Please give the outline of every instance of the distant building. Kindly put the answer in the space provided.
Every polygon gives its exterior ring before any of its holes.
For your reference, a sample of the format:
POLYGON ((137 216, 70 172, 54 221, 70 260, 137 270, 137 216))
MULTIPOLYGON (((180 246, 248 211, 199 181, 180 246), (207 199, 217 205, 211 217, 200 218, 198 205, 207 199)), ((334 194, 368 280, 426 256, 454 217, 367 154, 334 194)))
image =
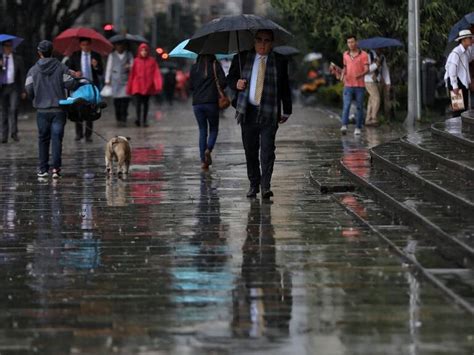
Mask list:
POLYGON ((208 22, 214 18, 227 15, 234 15, 242 13, 254 13, 260 15, 266 15, 271 8, 271 0, 106 0, 103 4, 98 5, 87 12, 77 20, 76 24, 92 27, 100 30, 107 23, 112 23, 116 32, 128 32, 142 35, 151 31, 155 14, 160 13, 167 13, 170 19, 174 17, 177 8, 194 14, 197 25, 208 22))

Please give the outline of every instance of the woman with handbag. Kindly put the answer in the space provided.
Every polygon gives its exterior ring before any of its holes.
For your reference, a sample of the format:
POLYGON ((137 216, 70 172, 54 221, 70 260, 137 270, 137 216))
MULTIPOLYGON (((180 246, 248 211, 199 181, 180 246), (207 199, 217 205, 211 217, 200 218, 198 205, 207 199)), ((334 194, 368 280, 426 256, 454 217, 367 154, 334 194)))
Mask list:
POLYGON ((214 55, 199 55, 195 64, 191 67, 190 76, 190 89, 193 94, 193 109, 199 128, 199 144, 201 164, 202 169, 208 169, 212 162, 211 154, 217 139, 219 124, 219 113, 220 109, 226 108, 230 105, 230 101, 225 95, 223 91, 226 85, 226 81, 224 71, 214 55))

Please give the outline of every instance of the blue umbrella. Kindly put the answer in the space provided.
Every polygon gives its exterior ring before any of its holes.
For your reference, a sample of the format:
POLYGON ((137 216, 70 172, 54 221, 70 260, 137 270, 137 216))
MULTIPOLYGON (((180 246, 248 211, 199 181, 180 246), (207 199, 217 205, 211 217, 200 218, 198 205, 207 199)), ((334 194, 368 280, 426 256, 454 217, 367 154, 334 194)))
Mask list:
MULTIPOLYGON (((191 59, 195 60, 197 57, 199 55, 191 51, 184 49, 184 47, 188 44, 189 40, 190 39, 186 39, 179 44, 169 53, 169 57, 176 58, 184 58, 191 59)), ((219 60, 224 59, 228 59, 232 58, 235 54, 217 54, 216 57, 219 60)))
POLYGON ((448 39, 448 43, 454 41, 456 37, 457 38, 460 31, 463 30, 470 29, 470 28, 474 23, 474 12, 470 12, 472 13, 467 14, 451 28, 448 39))
POLYGON ((364 39, 359 41, 358 43, 360 48, 367 49, 373 49, 389 47, 403 46, 403 45, 399 40, 391 38, 381 37, 371 37, 373 38, 364 39))
MULTIPOLYGON (((0 34, 0 42, 11 41, 12 41, 13 46, 14 50, 23 40, 23 38, 17 37, 12 35, 4 34, 0 34)), ((3 49, 1 45, 0 47, 0 53, 4 52, 3 51, 3 49)))

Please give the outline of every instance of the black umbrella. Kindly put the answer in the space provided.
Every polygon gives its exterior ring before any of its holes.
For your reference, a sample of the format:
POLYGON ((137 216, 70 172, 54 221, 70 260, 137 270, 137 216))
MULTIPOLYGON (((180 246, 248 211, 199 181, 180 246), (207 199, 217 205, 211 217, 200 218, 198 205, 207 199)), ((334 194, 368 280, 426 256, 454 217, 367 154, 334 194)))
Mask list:
POLYGON ((285 56, 291 56, 299 54, 300 52, 297 48, 290 46, 278 46, 273 49, 274 51, 275 52, 285 56))
MULTIPOLYGON (((254 35, 259 30, 272 30, 274 35, 274 45, 282 45, 289 41, 292 37, 291 33, 279 25, 272 21, 255 15, 247 15, 226 16, 216 19, 202 26, 193 36, 184 48, 193 52, 201 54, 227 54, 239 52, 253 48, 254 44, 254 35)), ((240 55, 239 57, 239 66, 241 71, 240 55)))
POLYGON ((118 42, 133 42, 144 43, 148 43, 148 42, 144 37, 140 35, 124 34, 118 34, 109 38, 109 41, 114 44, 118 42))
POLYGON ((452 42, 453 41, 458 37, 458 33, 462 30, 469 29, 474 25, 474 12, 472 12, 467 14, 452 27, 449 34, 448 38, 448 42, 452 42))

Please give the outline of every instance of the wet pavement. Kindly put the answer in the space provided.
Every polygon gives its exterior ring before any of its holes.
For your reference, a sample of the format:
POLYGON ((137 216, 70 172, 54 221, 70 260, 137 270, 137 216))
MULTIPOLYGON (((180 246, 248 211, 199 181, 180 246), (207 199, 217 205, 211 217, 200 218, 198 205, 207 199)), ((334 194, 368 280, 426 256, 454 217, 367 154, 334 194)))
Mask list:
POLYGON ((150 128, 117 128, 110 113, 97 122, 95 129, 107 138, 119 133, 131 137, 133 156, 130 176, 126 179, 106 179, 104 172, 104 143, 96 136, 92 144, 73 142, 73 123, 67 124, 63 162, 63 178, 59 181, 36 179, 36 131, 33 118, 20 122, 21 142, 2 145, 3 158, 0 162, 0 214, 2 218, 0 248, 0 354, 38 353, 43 354, 384 354, 472 354, 474 350, 474 324, 473 319, 436 288, 415 274, 367 228, 360 225, 330 195, 323 195, 310 183, 310 171, 341 155, 348 161, 358 161, 367 155, 367 148, 401 135, 398 131, 385 128, 367 130, 361 140, 349 135, 341 140, 337 119, 322 109, 296 107, 290 122, 279 129, 273 188, 275 195, 272 201, 250 200, 244 196, 248 186, 239 128, 231 118, 231 109, 223 117, 211 171, 202 173, 198 159, 197 128, 188 102, 154 111, 150 128))

